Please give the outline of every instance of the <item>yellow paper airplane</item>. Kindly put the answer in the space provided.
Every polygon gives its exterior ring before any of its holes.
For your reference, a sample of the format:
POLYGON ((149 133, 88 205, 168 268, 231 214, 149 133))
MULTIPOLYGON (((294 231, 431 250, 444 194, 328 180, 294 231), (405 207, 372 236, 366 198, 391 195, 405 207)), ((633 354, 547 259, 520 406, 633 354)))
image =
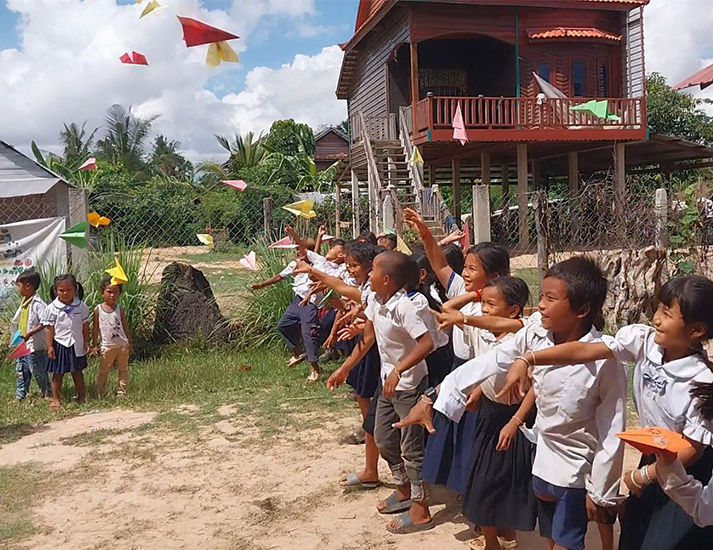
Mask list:
POLYGON ((206 59, 206 64, 210 67, 215 67, 219 66, 221 62, 232 62, 236 63, 239 62, 239 58, 238 53, 225 41, 221 41, 223 42, 211 43, 209 47, 206 59))
POLYGON ((152 13, 160 11, 164 9, 169 6, 161 6, 157 0, 151 0, 146 6, 140 16, 140 19, 152 13))
POLYGON ((115 258, 115 267, 105 270, 112 277, 111 282, 112 285, 120 285, 124 284, 128 282, 128 278, 118 260, 118 258, 115 258))
POLYGON ((414 147, 411 159, 411 164, 414 165, 418 165, 422 166, 424 165, 424 161, 422 157, 418 148, 419 147, 414 147))
POLYGON ((96 212, 92 212, 88 214, 88 221, 90 225, 96 228, 109 225, 111 221, 109 218, 100 215, 96 212))
POLYGON ((317 216, 316 212, 313 210, 314 202, 310 200, 304 200, 281 207, 294 215, 307 219, 311 219, 317 216))
POLYGON ((412 255, 412 251, 410 249, 406 244, 401 237, 397 235, 397 244, 396 251, 400 252, 407 255, 412 255))
POLYGON ((214 239, 212 235, 208 234, 197 234, 197 237, 200 242, 205 245, 211 247, 214 245, 214 239))

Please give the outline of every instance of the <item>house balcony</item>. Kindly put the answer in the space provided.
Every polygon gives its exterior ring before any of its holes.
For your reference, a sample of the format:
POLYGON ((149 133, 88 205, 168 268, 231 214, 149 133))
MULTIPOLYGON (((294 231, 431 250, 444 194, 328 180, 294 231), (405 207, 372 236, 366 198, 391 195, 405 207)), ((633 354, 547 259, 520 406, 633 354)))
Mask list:
POLYGON ((430 95, 416 104, 405 108, 405 114, 413 142, 416 146, 431 142, 453 142, 453 117, 458 104, 460 104, 469 141, 476 142, 594 141, 599 140, 633 141, 646 139, 647 132, 645 98, 623 98, 609 99, 609 113, 617 116, 619 120, 604 120, 592 114, 570 109, 594 99, 586 98, 558 98, 554 99, 502 97, 439 97, 430 95))

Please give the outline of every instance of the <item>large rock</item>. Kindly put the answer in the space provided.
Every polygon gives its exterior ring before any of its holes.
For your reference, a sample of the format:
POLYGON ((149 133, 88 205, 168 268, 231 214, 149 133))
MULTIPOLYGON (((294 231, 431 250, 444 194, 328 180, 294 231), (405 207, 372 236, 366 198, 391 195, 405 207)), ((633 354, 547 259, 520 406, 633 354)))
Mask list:
POLYGON ((163 270, 160 293, 158 298, 154 332, 154 340, 158 343, 169 343, 192 340, 199 338, 211 342, 225 342, 229 331, 228 323, 220 312, 209 283, 202 272, 185 263, 172 263, 163 270))

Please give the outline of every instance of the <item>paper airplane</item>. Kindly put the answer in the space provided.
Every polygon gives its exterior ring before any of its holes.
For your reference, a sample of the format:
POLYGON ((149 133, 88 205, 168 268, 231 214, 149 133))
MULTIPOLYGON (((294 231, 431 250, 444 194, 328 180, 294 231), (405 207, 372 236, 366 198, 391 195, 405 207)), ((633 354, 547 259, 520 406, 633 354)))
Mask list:
POLYGON ((115 258, 115 267, 105 270, 112 277, 111 282, 112 285, 120 285, 124 284, 128 282, 128 278, 119 262, 117 258, 115 258))
POLYGON ((293 243, 290 237, 286 237, 279 240, 269 245, 268 248, 273 249, 294 249, 298 248, 298 245, 293 243))
POLYGON ((644 454, 654 454, 656 450, 666 450, 676 453, 692 448, 692 444, 680 434, 658 427, 643 428, 645 429, 631 430, 617 434, 618 437, 644 454))
POLYGON ((593 100, 576 106, 570 107, 570 111, 589 113, 603 120, 618 122, 622 121, 620 117, 609 112, 609 100, 593 100))
POLYGON ((336 292, 332 289, 330 289, 325 295, 318 305, 318 308, 322 308, 326 306, 331 299, 337 295, 336 292))
POLYGON ((27 347, 26 342, 23 342, 13 349, 13 351, 9 354, 7 358, 8 360, 17 359, 30 355, 30 351, 27 347))
POLYGON ((229 186, 239 191, 244 191, 248 186, 244 181, 240 180, 224 180, 220 182, 225 185, 229 186))
POLYGON ((92 157, 86 160, 79 168, 80 171, 93 171, 97 169, 96 163, 96 159, 92 157))
POLYGON ((183 28, 184 39, 187 47, 192 47, 206 44, 210 44, 239 38, 238 36, 211 26, 192 18, 177 16, 183 28))
POLYGON ((147 66, 149 65, 145 56, 135 51, 133 51, 131 55, 126 53, 120 57, 121 62, 125 64, 138 65, 142 65, 147 66))
POLYGON ((412 255, 412 251, 410 249, 399 235, 397 235, 397 242, 396 251, 400 252, 407 255, 412 255))
POLYGON ((311 219, 317 216, 316 212, 313 210, 314 202, 310 200, 304 200, 281 207, 287 211, 297 216, 307 219, 311 219))
POLYGON ((88 248, 87 231, 88 222, 80 222, 63 233, 58 236, 60 238, 71 244, 80 248, 88 248))
POLYGON ((239 57, 237 52, 225 41, 210 44, 206 58, 206 64, 210 67, 215 67, 219 66, 221 62, 231 62, 235 63, 239 62, 239 57))
POLYGON ((208 234, 198 234, 196 235, 199 241, 203 244, 210 247, 214 246, 214 239, 212 235, 208 234))
POLYGON ((10 342, 10 347, 14 347, 17 346, 23 342, 22 334, 21 334, 20 330, 17 330, 13 336, 12 340, 10 342))
POLYGON ((470 247, 470 227, 468 223, 467 222, 464 226, 463 232, 463 236, 461 239, 462 250, 467 251, 470 247))
POLYGON ((244 267, 252 271, 257 271, 257 267, 256 252, 252 251, 241 259, 239 263, 244 267))
POLYGON ((461 108, 459 101, 454 115, 452 124, 454 132, 453 133, 453 139, 460 141, 461 145, 465 145, 469 141, 461 108))
POLYGON ((92 212, 87 215, 89 224, 93 227, 98 228, 101 226, 108 226, 112 221, 108 218, 100 215, 96 212, 92 212))
POLYGON ((157 0, 151 0, 146 6, 140 16, 140 20, 141 19, 148 15, 152 13, 157 13, 167 8, 168 5, 161 6, 157 0))
POLYGON ((328 242, 333 240, 337 237, 326 234, 322 236, 322 242, 328 242))
POLYGON ((412 165, 417 166, 422 166, 424 165, 424 161, 418 148, 419 147, 413 147, 413 151, 412 156, 410 161, 412 165))

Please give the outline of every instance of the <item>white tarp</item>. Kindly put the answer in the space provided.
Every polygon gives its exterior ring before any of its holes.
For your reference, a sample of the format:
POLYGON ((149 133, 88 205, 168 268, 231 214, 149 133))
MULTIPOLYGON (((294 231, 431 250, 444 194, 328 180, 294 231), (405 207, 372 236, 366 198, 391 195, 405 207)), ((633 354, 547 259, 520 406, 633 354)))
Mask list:
POLYGON ((6 298, 12 289, 15 280, 18 275, 29 268, 41 266, 46 263, 54 264, 60 270, 66 268, 67 246, 65 242, 57 237, 66 230, 65 217, 29 220, 8 224, 0 225, 0 299, 6 298))

